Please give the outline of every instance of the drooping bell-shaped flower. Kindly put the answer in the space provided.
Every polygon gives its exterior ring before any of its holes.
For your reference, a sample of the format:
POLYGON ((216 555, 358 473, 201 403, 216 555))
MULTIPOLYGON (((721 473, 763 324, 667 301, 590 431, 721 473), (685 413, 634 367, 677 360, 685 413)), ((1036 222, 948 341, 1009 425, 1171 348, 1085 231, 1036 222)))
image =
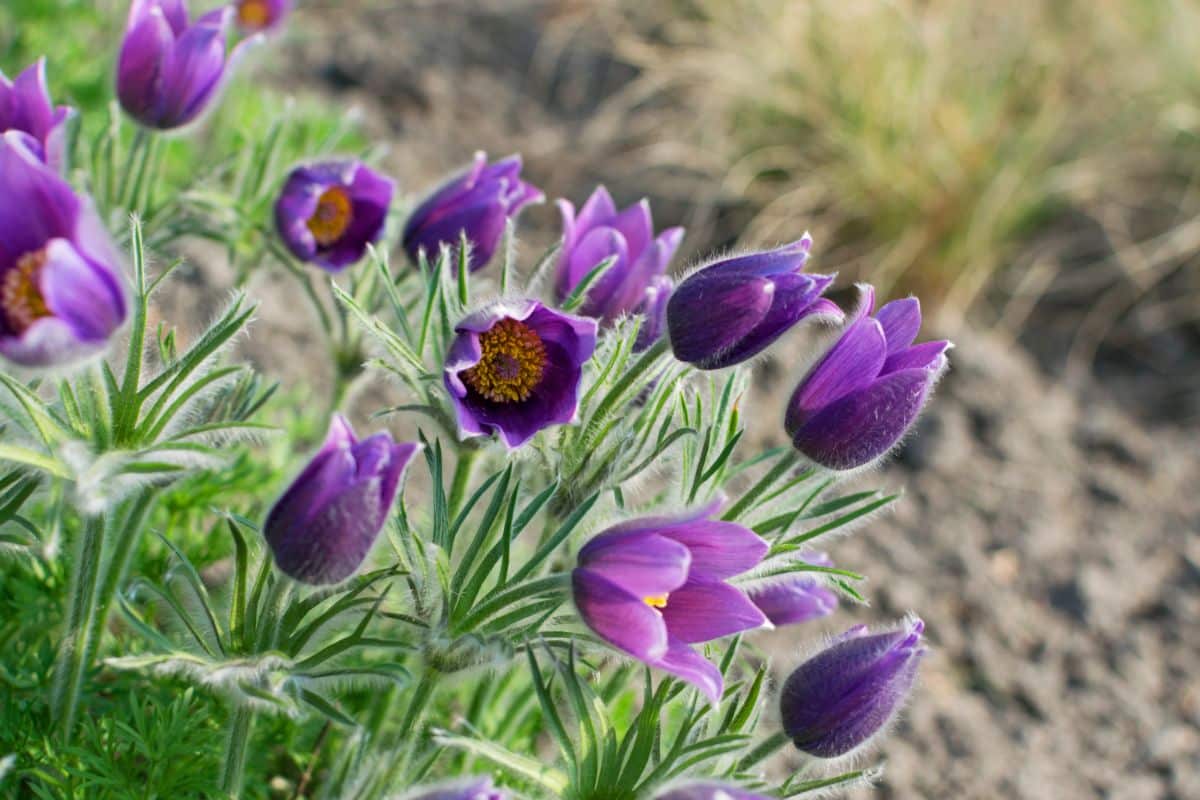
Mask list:
POLYGON ((661 294, 661 280, 684 235, 681 227, 670 228, 655 237, 649 202, 644 200, 619 212, 605 187, 601 186, 594 191, 577 216, 573 205, 564 199, 559 201, 563 227, 563 245, 558 262, 555 286, 557 299, 561 304, 596 266, 611 258, 614 262, 601 278, 590 287, 579 313, 601 320, 603 325, 610 325, 621 317, 642 312, 647 306, 647 291, 656 286, 661 294))
POLYGON ((822 758, 836 758, 847 754, 862 746, 884 728, 900 709, 910 693, 924 649, 921 640, 924 624, 914 616, 893 630, 872 634, 863 625, 852 628, 824 650, 801 665, 788 677, 781 691, 780 704, 783 729, 801 751, 822 758))
POLYGON ((246 33, 255 33, 271 31, 279 27, 291 11, 293 4, 293 0, 236 0, 236 21, 239 28, 246 33))
POLYGON ((544 194, 537 188, 521 179, 522 159, 517 154, 488 165, 486 153, 477 152, 472 167, 440 186, 412 212, 406 224, 403 235, 403 247, 414 265, 418 263, 421 251, 431 263, 438 260, 443 244, 456 251, 464 233, 470 245, 469 267, 471 271, 479 270, 490 262, 503 237, 508 220, 516 217, 526 205, 544 200, 544 194))
POLYGON ((785 428, 795 447, 815 463, 832 470, 850 470, 866 465, 890 451, 912 425, 928 398, 929 392, 948 364, 946 353, 952 344, 944 340, 912 345, 921 325, 920 305, 916 297, 890 302, 873 315, 874 289, 864 284, 862 301, 852 320, 830 350, 812 368, 793 393, 786 412, 785 428))
POLYGON ((431 787, 418 788, 407 794, 401 796, 401 800, 505 800, 509 797, 507 793, 495 787, 493 780, 489 777, 474 778, 431 787))
POLYGON ((106 231, 90 202, 74 193, 70 185, 41 159, 38 142, 29 134, 13 130, 0 137, 0 355, 16 363, 33 367, 63 366, 101 351, 127 317, 127 292, 119 270, 119 258, 106 231))
POLYGON ((394 183, 357 161, 334 161, 301 166, 291 172, 276 203, 275 212, 277 229, 286 246, 299 259, 335 273, 362 259, 368 246, 379 238, 384 228, 394 189, 394 183))
POLYGON ((705 370, 725 368, 745 361, 761 352, 801 320, 815 317, 839 322, 844 315, 836 305, 820 296, 834 280, 833 276, 802 274, 813 241, 807 235, 792 244, 773 250, 719 260, 690 275, 677 286, 667 306, 667 324, 671 345, 676 358, 705 370))
POLYGON ((316 585, 338 583, 354 574, 365 560, 389 514, 405 468, 421 447, 414 443, 396 443, 388 433, 378 433, 360 441, 344 417, 335 414, 324 445, 270 510, 262 530, 280 570, 300 582, 316 585))
POLYGON ((117 94, 122 107, 132 118, 145 127, 162 130, 179 128, 197 119, 206 109, 223 84, 228 64, 244 44, 239 44, 232 54, 227 53, 226 39, 234 9, 230 6, 220 7, 191 22, 185 0, 133 0, 117 67, 117 94))
POLYGON ((494 304, 463 319, 455 328, 456 336, 447 355, 443 379, 456 411, 459 430, 463 436, 498 434, 509 448, 517 448, 544 428, 574 421, 578 408, 578 394, 583 364, 591 357, 596 345, 597 322, 555 311, 534 300, 494 304))
POLYGON ((69 121, 76 112, 67 106, 54 107, 47 87, 45 58, 41 58, 11 81, 0 70, 0 133, 13 130, 28 134, 37 144, 37 151, 51 168, 61 173, 66 169, 66 134, 69 121))
POLYGON ((620 524, 594 537, 581 549, 572 578, 575 604, 584 622, 596 635, 614 647, 697 686, 712 702, 719 702, 723 691, 721 671, 690 646, 770 624, 765 616, 741 590, 726 581, 758 565, 769 549, 767 543, 748 529, 731 522, 708 519, 706 513, 678 518, 643 518, 620 524))
MULTIPOLYGON (((747 589, 750 598, 776 627, 801 623, 827 616, 835 611, 838 605, 838 595, 812 573, 800 572, 766 580, 747 589)), ((833 563, 825 553, 811 551, 803 554, 800 560, 817 566, 832 567, 833 563)))
POLYGON ((772 800, 767 796, 758 794, 724 784, 709 782, 693 782, 674 787, 656 796, 655 800, 772 800))

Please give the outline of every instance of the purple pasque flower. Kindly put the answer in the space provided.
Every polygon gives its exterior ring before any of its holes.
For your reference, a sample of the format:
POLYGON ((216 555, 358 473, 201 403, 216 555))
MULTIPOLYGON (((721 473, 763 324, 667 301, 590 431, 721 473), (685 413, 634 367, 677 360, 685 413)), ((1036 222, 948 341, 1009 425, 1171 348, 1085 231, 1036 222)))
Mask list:
POLYGON ((89 200, 77 196, 66 181, 42 161, 37 141, 29 134, 13 130, 0 135, 0 355, 16 363, 33 367, 62 366, 101 351, 127 317, 127 293, 119 268, 119 258, 106 231, 89 200))
MULTIPOLYGON (((746 589, 750 598, 775 627, 806 622, 830 615, 838 607, 838 595, 813 573, 798 572, 767 580, 746 589)), ((823 552, 809 551, 802 554, 800 559, 806 563, 818 566, 833 567, 833 561, 823 552)))
POLYGON ((227 33, 235 10, 229 6, 218 8, 191 23, 185 0, 133 0, 117 67, 117 95, 124 110, 141 125, 152 129, 167 130, 182 127, 199 117, 220 88, 230 60, 226 46, 227 33))
POLYGON ((564 199, 559 201, 563 227, 563 245, 558 264, 555 287, 557 300, 561 303, 594 268, 609 258, 616 259, 611 267, 589 290, 580 311, 583 315, 598 318, 607 326, 624 316, 641 312, 647 303, 647 290, 663 276, 684 235, 683 227, 669 228, 655 238, 649 203, 646 199, 619 212, 605 187, 601 186, 594 191, 577 216, 573 205, 564 199))
POLYGON ((384 228, 394 189, 393 181, 376 173, 357 160, 323 162, 300 166, 291 171, 275 206, 276 227, 287 248, 299 259, 335 273, 360 260, 370 244, 378 239, 384 228))
POLYGON ((474 778, 433 787, 420 788, 409 794, 403 796, 403 800, 506 800, 508 793, 496 788, 490 776, 482 778, 474 778))
POLYGON ((768 796, 752 793, 736 787, 712 782, 692 782, 672 788, 663 793, 656 796, 655 800, 772 800, 768 796))
POLYGON ((807 234, 802 239, 778 249, 718 260, 685 278, 675 290, 667 306, 667 323, 670 340, 676 358, 705 370, 720 369, 740 363, 758 354, 801 320, 811 317, 840 321, 843 315, 836 305, 820 296, 833 281, 833 276, 802 274, 813 241, 807 234))
POLYGON ((573 316, 547 308, 535 300, 493 304, 463 319, 455 328, 456 334, 445 360, 444 382, 456 412, 461 436, 498 434, 509 448, 517 448, 544 428, 574 421, 578 408, 578 392, 584 363, 591 357, 596 345, 597 327, 595 320, 573 316))
POLYGON ((28 134, 37 144, 37 151, 54 171, 64 172, 66 164, 66 134, 69 121, 76 113, 72 108, 64 106, 55 107, 52 103, 47 84, 45 58, 41 58, 11 81, 0 70, 0 132, 15 130, 28 134))
POLYGON ((237 0, 235 4, 236 12, 236 21, 239 28, 246 33, 256 33, 268 31, 277 28, 291 11, 293 4, 292 0, 237 0))
POLYGON ((839 339, 798 385, 789 402, 784 427, 798 450, 818 465, 834 470, 849 470, 868 464, 891 450, 913 423, 926 402, 931 389, 948 365, 946 352, 952 345, 947 341, 932 341, 912 346, 921 324, 920 304, 916 297, 890 302, 871 317, 874 304, 874 288, 863 284, 861 305, 839 339))
POLYGON ((516 217, 527 204, 544 201, 544 194, 537 188, 521 179, 522 160, 520 155, 514 155, 489 165, 485 153, 477 152, 472 167, 445 183, 420 204, 410 215, 403 232, 403 247, 414 264, 419 263, 420 253, 424 252, 431 262, 438 258, 443 244, 455 251, 464 233, 471 246, 469 264, 470 271, 481 269, 490 262, 504 234, 508 219, 516 217))
POLYGON ((325 443, 271 509, 262 529, 279 569, 298 581, 313 585, 338 583, 354 574, 363 562, 387 519, 405 469, 421 446, 414 443, 396 443, 388 433, 378 433, 360 441, 345 418, 335 414, 325 443))
POLYGON ((662 337, 665 328, 667 307, 674 287, 672 280, 666 276, 658 276, 644 289, 642 302, 633 311, 642 318, 633 350, 636 354, 645 351, 662 337))
POLYGON ((742 591, 726 581, 758 565, 769 549, 767 543, 747 528, 731 522, 708 519, 711 508, 698 514, 677 518, 640 518, 616 526, 591 539, 581 550, 572 577, 575 603, 584 622, 600 639, 653 667, 657 667, 697 686, 713 703, 721 700, 724 679, 718 669, 690 646, 770 624, 767 618, 742 591))
POLYGON ((919 618, 910 617, 900 627, 872 635, 864 625, 851 628, 828 647, 798 667, 785 681, 780 698, 783 729, 801 751, 822 758, 835 758, 848 754, 866 743, 886 726, 907 699, 915 679, 920 659, 925 651, 921 641, 924 624, 919 618))

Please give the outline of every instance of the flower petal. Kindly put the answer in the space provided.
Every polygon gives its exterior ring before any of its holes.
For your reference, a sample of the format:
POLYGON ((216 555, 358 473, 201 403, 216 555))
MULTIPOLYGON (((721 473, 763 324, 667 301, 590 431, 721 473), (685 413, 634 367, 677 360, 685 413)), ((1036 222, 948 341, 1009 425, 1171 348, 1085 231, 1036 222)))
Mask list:
POLYGON ((750 530, 736 523, 717 520, 698 519, 659 528, 656 533, 684 545, 691 554, 690 577, 704 580, 717 580, 732 577, 757 566, 769 550, 768 543, 750 530))
POLYGON ((666 654, 668 646, 666 627, 660 615, 640 598, 630 594, 604 576, 582 567, 573 571, 572 578, 574 599, 581 618, 599 637, 613 646, 647 663, 655 663, 666 654))
POLYGON ((630 533, 620 532, 600 534, 588 542, 581 550, 578 556, 579 566, 604 577, 634 597, 641 599, 666 595, 681 587, 688 578, 691 556, 686 546, 656 533, 635 531, 630 533))
POLYGON ((887 340, 887 351, 890 356, 907 347, 914 341, 920 329, 922 317, 919 300, 915 297, 911 297, 890 302, 879 309, 875 316, 882 326, 887 340))
POLYGON ((791 435, 812 416, 836 401, 871 384, 880 373, 886 358, 886 341, 882 327, 879 322, 869 317, 861 317, 853 322, 840 338, 797 387, 788 405, 785 428, 791 435))
POLYGON ((715 666, 686 644, 676 640, 671 640, 665 654, 656 661, 653 665, 678 677, 694 685, 714 704, 720 702, 724 687, 722 674, 715 666))
POLYGON ((767 617, 742 591, 721 581, 706 581, 690 579, 682 587, 670 593, 665 606, 661 611, 669 634, 672 638, 688 644, 705 642, 743 631, 756 629, 769 624, 767 617))

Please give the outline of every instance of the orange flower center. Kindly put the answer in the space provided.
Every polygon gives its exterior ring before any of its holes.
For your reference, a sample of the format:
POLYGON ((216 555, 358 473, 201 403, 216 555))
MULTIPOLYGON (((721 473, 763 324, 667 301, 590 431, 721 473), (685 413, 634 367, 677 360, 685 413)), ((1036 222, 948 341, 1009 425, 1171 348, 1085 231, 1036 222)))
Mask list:
POLYGON ((46 250, 44 249, 26 254, 19 258, 15 266, 7 271, 0 282, 0 310, 9 328, 16 334, 24 333, 37 319, 52 315, 41 292, 38 277, 47 260, 46 250))
POLYGON ((480 334, 481 356, 479 363, 461 373, 465 382, 483 397, 498 403, 521 402, 528 399, 542 379, 546 365, 545 346, 538 334, 526 323, 509 318, 499 320, 490 330, 480 334))
POLYGON ((668 598, 667 593, 662 595, 654 595, 643 598, 644 602, 651 607, 658 609, 662 609, 667 606, 668 598))
POLYGON ((347 230, 353 219, 353 209, 351 199, 342 187, 332 187, 324 192, 319 198, 316 210, 306 224, 319 246, 326 247, 336 242, 347 230))
POLYGON ((243 0, 239 3, 237 12, 239 22, 242 27, 255 30, 266 27, 271 21, 271 10, 268 2, 264 0, 243 0))

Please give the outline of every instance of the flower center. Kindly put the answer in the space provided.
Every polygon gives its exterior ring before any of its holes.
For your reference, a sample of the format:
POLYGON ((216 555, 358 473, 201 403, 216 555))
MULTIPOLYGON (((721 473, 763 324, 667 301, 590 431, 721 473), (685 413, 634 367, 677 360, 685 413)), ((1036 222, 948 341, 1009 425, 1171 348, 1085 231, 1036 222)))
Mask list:
POLYGON ((546 365, 545 346, 538 334, 526 323, 510 318, 500 319, 490 330, 480 334, 481 356, 479 363, 461 373, 465 382, 483 397, 498 403, 521 402, 528 399, 543 377, 546 365))
POLYGON ((654 595, 643 598, 644 602, 653 608, 660 609, 667 607, 668 597, 667 593, 662 595, 654 595))
POLYGON ((353 220, 352 201, 343 187, 330 187, 319 197, 316 210, 307 222, 307 226, 317 243, 323 247, 333 244, 343 235, 353 220))
POLYGON ((47 251, 43 250, 27 253, 19 258, 14 266, 5 273, 0 284, 0 312, 4 321, 12 332, 19 335, 29 328, 37 319, 52 315, 41 292, 38 281, 39 275, 47 260, 47 251))
POLYGON ((260 29, 265 27, 271 22, 271 12, 269 4, 266 0, 242 0, 238 6, 238 21, 244 27, 250 29, 260 29))

